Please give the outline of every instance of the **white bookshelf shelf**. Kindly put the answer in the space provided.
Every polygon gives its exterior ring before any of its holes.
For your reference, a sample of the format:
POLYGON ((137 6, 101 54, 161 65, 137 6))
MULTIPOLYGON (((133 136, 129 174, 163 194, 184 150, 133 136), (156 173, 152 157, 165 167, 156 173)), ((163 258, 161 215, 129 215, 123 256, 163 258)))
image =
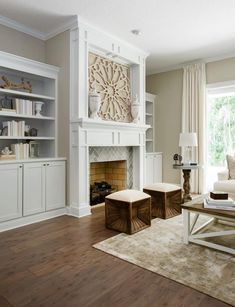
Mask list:
POLYGON ((55 120, 55 117, 50 117, 44 116, 38 117, 40 116, 33 116, 32 114, 32 116, 20 114, 13 114, 15 113, 11 114, 12 113, 5 114, 7 113, 3 114, 2 114, 0 110, 0 117, 11 117, 22 119, 20 118, 29 119, 44 120, 55 120))
POLYGON ((0 136, 0 140, 55 140, 55 137, 38 137, 28 136, 22 137, 24 136, 20 137, 22 136, 0 136))
POLYGON ((155 108, 155 102, 156 96, 148 93, 146 93, 145 108, 145 123, 151 126, 146 130, 146 152, 149 153, 154 152, 154 148, 155 130, 154 126, 155 122, 154 120, 155 108))
MULTIPOLYGON (((42 63, 36 62, 10 54, 3 54, 0 52, 2 56, 0 59, 0 76, 5 76, 8 80, 14 84, 18 84, 23 79, 32 85, 32 93, 19 89, 10 89, 0 88, 0 114, 0 153, 6 147, 10 148, 17 157, 16 162, 20 159, 30 157, 34 157, 34 148, 37 148, 38 158, 44 157, 51 158, 57 157, 57 147, 58 137, 57 124, 58 120, 57 113, 57 102, 58 74, 59 68, 42 63), (43 102, 41 113, 42 116, 35 116, 36 112, 36 107, 35 102, 43 102), (21 143, 24 145, 29 143, 29 146, 24 146, 24 152, 19 152, 15 145, 21 143), (37 136, 24 136, 32 129, 37 130, 37 136), (18 112, 6 111, 14 107, 18 112), (37 144, 31 142, 29 141, 35 141, 37 144), (25 102, 30 100, 32 103, 25 102)), ((7 163, 8 159, 3 162, 7 163)))
POLYGON ((54 101, 55 99, 55 97, 48 96, 42 95, 41 95, 30 93, 19 91, 7 89, 4 89, 0 88, 0 94, 3 94, 8 95, 12 97, 25 98, 31 98, 32 100, 36 100, 36 99, 44 101, 54 101))

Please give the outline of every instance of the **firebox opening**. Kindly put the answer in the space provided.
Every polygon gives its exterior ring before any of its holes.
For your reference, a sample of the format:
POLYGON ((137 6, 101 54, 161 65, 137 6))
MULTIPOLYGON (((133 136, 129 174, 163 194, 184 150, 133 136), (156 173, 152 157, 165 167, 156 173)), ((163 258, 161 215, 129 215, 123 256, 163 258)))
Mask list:
POLYGON ((126 160, 119 160, 121 161, 97 162, 91 162, 90 165, 90 206, 94 205, 99 204, 104 202, 106 196, 117 191, 121 190, 126 189, 127 183, 127 171, 126 160))

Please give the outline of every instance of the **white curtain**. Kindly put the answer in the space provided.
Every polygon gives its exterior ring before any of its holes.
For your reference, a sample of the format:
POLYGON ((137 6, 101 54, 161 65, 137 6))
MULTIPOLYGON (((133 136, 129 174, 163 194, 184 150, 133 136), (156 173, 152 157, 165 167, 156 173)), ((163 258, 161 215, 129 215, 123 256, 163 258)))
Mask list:
MULTIPOLYGON (((192 151, 192 160, 198 162, 201 168, 197 171, 193 170, 191 172, 191 192, 196 193, 204 193, 204 176, 203 167, 205 160, 205 144, 204 146, 205 138, 205 118, 206 84, 205 63, 196 63, 184 67, 183 76, 183 85, 182 108, 182 132, 196 132, 198 140, 198 147, 194 147, 192 151)), ((182 154, 184 158, 184 150, 182 147, 182 154)))

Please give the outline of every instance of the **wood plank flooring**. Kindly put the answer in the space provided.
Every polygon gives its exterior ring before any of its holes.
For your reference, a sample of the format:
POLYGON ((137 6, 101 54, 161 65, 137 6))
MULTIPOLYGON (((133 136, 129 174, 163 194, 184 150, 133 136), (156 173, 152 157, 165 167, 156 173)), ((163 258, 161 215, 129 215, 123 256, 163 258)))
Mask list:
POLYGON ((81 307, 91 306, 100 307, 129 307, 134 306, 141 307, 150 306, 163 307, 224 307, 229 305, 175 282, 92 248, 93 244, 117 234, 116 232, 105 229, 104 224, 104 213, 102 207, 90 216, 79 219, 65 216, 2 233, 0 233, 0 307, 19 306, 32 307, 36 306, 81 307))

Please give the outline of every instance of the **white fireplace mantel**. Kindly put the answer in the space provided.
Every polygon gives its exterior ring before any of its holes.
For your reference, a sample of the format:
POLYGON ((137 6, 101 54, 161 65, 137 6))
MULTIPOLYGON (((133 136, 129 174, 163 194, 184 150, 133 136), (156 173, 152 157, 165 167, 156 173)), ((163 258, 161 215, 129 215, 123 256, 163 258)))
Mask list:
MULTIPOLYGON (((149 127, 150 129, 150 125, 148 125, 137 123, 131 123, 112 121, 108 121, 100 119, 100 120, 88 118, 79 118, 77 122, 78 122, 81 128, 86 129, 102 129, 102 130, 106 129, 110 130, 110 129, 115 131, 116 130, 128 131, 145 132, 149 127)), ((76 122, 76 121, 72 121, 75 122, 76 122)))
POLYGON ((73 122, 73 124, 78 126, 79 130, 80 146, 144 146, 145 140, 145 131, 150 127, 144 124, 128 123, 121 122, 100 120, 96 120, 88 118, 80 118, 77 122, 73 122))

